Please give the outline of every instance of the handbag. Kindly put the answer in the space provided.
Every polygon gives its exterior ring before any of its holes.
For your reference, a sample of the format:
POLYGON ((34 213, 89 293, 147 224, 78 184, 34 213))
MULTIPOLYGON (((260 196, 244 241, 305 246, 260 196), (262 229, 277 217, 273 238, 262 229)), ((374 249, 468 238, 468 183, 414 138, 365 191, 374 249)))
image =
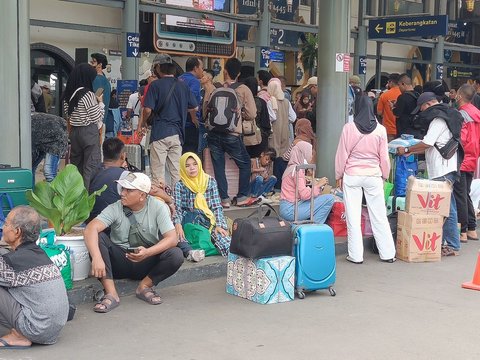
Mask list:
POLYGON ((165 104, 167 104, 169 101, 172 95, 177 83, 177 82, 176 78, 168 93, 164 101, 158 110, 159 111, 155 111, 153 108, 149 116, 146 120, 147 127, 153 125, 153 121, 154 117, 160 115, 164 108, 165 104))
POLYGON ((205 256, 219 255, 218 251, 211 241, 211 235, 209 230, 200 224, 186 223, 183 227, 185 237, 194 250, 205 250, 205 256))
POLYGON ((8 211, 12 210, 14 206, 13 201, 11 197, 8 193, 1 193, 0 196, 0 239, 2 238, 3 234, 3 228, 6 218, 3 205, 4 205, 4 198, 9 208, 8 211))
POLYGON ((194 211, 189 211, 184 214, 182 222, 182 226, 184 226, 189 223, 203 226, 205 228, 208 230, 210 229, 211 225, 210 219, 201 211, 197 209, 194 209, 194 211))
POLYGON ((55 233, 53 230, 41 231, 40 238, 38 244, 50 259, 59 269, 67 290, 73 289, 72 275, 71 258, 69 249, 65 245, 61 244, 55 244, 55 233))
POLYGON ((280 218, 274 208, 267 204, 263 204, 254 212, 246 218, 236 219, 233 224, 230 251, 232 253, 247 258, 256 259, 264 257, 279 256, 285 255, 292 256, 293 246, 293 237, 290 223, 280 218), (270 208, 265 214, 262 214, 264 207, 270 208), (269 216, 272 211, 277 216, 269 216))
POLYGON ((455 154, 457 151, 459 146, 459 142, 454 138, 453 137, 441 148, 440 149, 436 143, 435 142, 434 146, 439 152, 442 157, 447 160, 451 159, 455 154))
POLYGON ((262 136, 260 128, 257 126, 255 120, 251 121, 246 121, 245 119, 242 123, 243 143, 244 141, 245 146, 254 146, 260 144, 262 141, 262 136))

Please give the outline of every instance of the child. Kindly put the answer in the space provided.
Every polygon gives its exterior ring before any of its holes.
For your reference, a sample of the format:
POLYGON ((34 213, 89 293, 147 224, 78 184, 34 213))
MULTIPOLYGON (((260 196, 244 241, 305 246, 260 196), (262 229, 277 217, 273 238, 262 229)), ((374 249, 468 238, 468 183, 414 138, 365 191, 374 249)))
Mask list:
POLYGON ((261 153, 260 157, 251 159, 251 171, 252 175, 251 190, 251 197, 260 197, 264 194, 270 193, 273 189, 277 179, 275 176, 271 175, 273 170, 271 165, 273 161, 276 157, 276 150, 272 148, 268 148, 261 153))

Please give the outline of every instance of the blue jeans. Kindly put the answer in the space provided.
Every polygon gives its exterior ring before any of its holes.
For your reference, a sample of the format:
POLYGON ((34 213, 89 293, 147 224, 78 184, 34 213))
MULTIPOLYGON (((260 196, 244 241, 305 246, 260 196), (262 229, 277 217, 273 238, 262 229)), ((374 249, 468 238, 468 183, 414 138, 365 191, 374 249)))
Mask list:
POLYGON ((251 196, 253 197, 257 197, 270 192, 272 191, 278 179, 274 176, 270 176, 266 181, 262 176, 256 176, 256 177, 251 183, 251 196))
POLYGON ((247 152, 244 144, 240 136, 236 136, 229 134, 210 132, 207 137, 213 166, 221 200, 229 199, 228 192, 228 185, 225 172, 225 153, 231 156, 239 169, 239 190, 237 196, 237 201, 242 202, 249 196, 251 168, 250 158, 247 152))
POLYGON ((40 151, 32 154, 32 164, 33 184, 35 184, 35 175, 36 169, 42 160, 45 158, 44 165, 44 176, 47 182, 51 182, 55 177, 57 173, 60 160, 60 156, 54 155, 49 153, 45 153, 40 151))
MULTIPOLYGON (((450 210, 449 215, 446 219, 443 225, 443 233, 442 242, 445 246, 445 244, 451 248, 456 251, 460 250, 460 237, 457 225, 458 220, 457 217, 457 208, 455 198, 453 191, 452 190, 451 199, 450 210)), ((449 181, 452 185, 452 189, 457 177, 456 173, 449 173, 444 176, 437 178, 431 180, 438 181, 449 181)))
POLYGON ((204 123, 200 122, 198 130, 199 130, 198 152, 199 156, 202 156, 203 152, 203 151, 207 146, 207 131, 204 123))
MULTIPOLYGON (((313 218, 313 222, 317 224, 324 224, 329 214, 334 203, 334 195, 320 195, 314 198, 313 218)), ((288 221, 294 221, 294 209, 295 205, 287 200, 280 200, 280 216, 284 219, 288 221)), ((310 200, 298 200, 298 211, 297 220, 301 221, 310 219, 310 200)))

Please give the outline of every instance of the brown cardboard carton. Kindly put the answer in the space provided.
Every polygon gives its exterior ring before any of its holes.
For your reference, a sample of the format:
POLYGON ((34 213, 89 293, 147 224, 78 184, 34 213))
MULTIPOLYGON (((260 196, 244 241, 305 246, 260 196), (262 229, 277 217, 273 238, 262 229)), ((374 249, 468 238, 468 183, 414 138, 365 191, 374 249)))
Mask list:
POLYGON ((442 231, 443 221, 443 217, 438 215, 418 215, 410 214, 399 210, 398 215, 397 234, 396 251, 397 249, 396 257, 407 262, 432 262, 441 260, 442 231))
POLYGON ((412 214, 437 215, 441 215, 445 217, 449 216, 452 187, 447 182, 435 181, 423 179, 418 179, 412 176, 408 178, 405 212, 412 214))

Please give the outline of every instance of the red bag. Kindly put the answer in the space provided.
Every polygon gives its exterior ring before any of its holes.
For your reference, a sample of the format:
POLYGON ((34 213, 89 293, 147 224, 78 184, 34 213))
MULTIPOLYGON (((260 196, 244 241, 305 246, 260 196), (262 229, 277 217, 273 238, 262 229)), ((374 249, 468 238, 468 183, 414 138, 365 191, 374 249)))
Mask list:
MULTIPOLYGON (((347 227, 345 211, 344 202, 335 202, 333 206, 330 214, 327 220, 327 224, 332 228, 334 232, 334 236, 343 237, 347 237, 347 227)), ((364 232, 365 224, 363 216, 362 217, 361 223, 362 235, 364 232)))

